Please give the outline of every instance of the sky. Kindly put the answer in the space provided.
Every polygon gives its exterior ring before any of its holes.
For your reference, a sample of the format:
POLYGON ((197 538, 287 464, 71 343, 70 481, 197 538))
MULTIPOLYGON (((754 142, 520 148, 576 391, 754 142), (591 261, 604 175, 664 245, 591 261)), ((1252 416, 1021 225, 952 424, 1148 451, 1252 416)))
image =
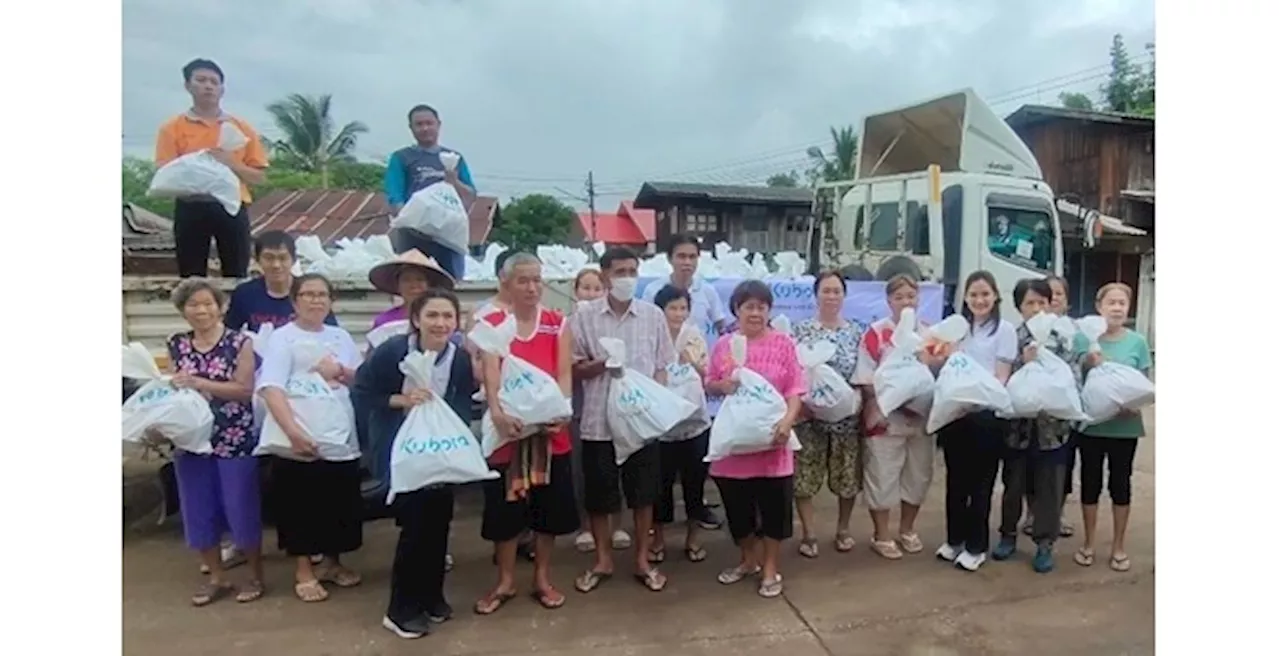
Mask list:
POLYGON ((645 180, 757 185, 773 174, 804 167, 809 146, 830 147, 829 126, 858 125, 864 116, 971 87, 1002 115, 1029 103, 1056 104, 1059 92, 1080 91, 1095 95, 1107 72, 1112 35, 1122 34, 1133 57, 1145 61, 1144 44, 1154 40, 1154 8, 1152 0, 342 0, 123 0, 123 154, 150 157, 158 125, 189 106, 180 67, 195 57, 214 59, 227 74, 224 109, 249 121, 268 137, 279 136, 264 107, 288 94, 332 94, 336 124, 359 120, 369 127, 355 151, 361 159, 381 159, 411 142, 405 112, 416 103, 429 103, 441 112, 443 144, 464 153, 481 193, 506 198, 536 192, 550 193, 580 207, 588 171, 594 175, 600 208, 634 197, 645 180))

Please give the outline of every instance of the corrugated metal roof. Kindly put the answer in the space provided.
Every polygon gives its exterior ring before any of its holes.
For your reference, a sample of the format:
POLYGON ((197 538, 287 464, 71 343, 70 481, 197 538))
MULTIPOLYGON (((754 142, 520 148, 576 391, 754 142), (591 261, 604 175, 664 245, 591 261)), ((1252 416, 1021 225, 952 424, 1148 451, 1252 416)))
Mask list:
MULTIPOLYGON (((251 232, 255 235, 268 230, 283 230, 295 235, 315 235, 327 246, 343 238, 367 237, 387 233, 391 216, 390 208, 383 193, 345 190, 308 189, 295 191, 274 191, 255 201, 250 207, 251 232)), ((490 196, 478 196, 469 213, 471 245, 485 244, 498 210, 498 199, 490 196)))
POLYGON ((809 205, 813 199, 812 190, 805 188, 795 188, 737 185, 724 185, 670 182, 645 182, 637 196, 634 204, 639 207, 646 207, 658 197, 674 197, 723 202, 778 204, 795 205, 809 205))
POLYGON ((1012 127, 1019 127, 1053 119, 1061 119, 1118 124, 1154 126, 1154 116, 1127 113, 1077 109, 1039 105, 1024 105, 1004 119, 1012 127))

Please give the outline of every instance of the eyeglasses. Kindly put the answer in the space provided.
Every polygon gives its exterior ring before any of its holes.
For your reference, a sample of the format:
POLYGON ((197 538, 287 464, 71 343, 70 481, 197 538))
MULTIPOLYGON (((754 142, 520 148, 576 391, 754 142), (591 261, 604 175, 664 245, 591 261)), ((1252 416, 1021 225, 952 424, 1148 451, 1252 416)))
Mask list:
POLYGON ((329 298, 329 292, 316 292, 308 291, 306 292, 299 292, 298 297, 302 299, 311 300, 324 300, 329 298))

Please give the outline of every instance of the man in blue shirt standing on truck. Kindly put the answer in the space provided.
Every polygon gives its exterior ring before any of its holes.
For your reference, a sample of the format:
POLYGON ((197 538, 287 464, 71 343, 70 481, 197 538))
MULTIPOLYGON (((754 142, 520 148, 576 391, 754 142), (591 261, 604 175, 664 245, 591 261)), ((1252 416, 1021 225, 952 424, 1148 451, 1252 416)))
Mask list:
MULTIPOLYGON (((441 124, 438 112, 430 106, 421 103, 408 112, 409 126, 417 143, 392 153, 388 163, 384 183, 387 199, 393 213, 397 213, 414 193, 440 181, 448 182, 458 192, 464 207, 470 208, 476 197, 475 189, 467 163, 457 151, 441 146, 438 141, 441 124), (445 152, 457 153, 460 159, 455 170, 446 170, 439 155, 445 152)), ((465 253, 457 252, 418 231, 405 228, 391 229, 389 236, 393 248, 398 255, 414 248, 433 258, 457 280, 462 280, 465 273, 465 253)))

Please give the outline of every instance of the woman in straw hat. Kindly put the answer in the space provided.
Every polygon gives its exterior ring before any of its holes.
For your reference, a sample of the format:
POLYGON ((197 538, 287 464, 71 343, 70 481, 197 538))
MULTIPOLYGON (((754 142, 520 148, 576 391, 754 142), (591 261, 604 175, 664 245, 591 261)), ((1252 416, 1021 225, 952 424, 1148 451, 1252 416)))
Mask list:
POLYGON ((393 259, 372 268, 369 273, 369 280, 375 289, 402 298, 402 303, 375 316, 372 326, 375 330, 386 324, 402 323, 405 329, 401 333, 408 331, 407 309, 412 302, 429 288, 439 288, 451 290, 456 286, 456 280, 433 259, 414 249, 398 255, 393 259))

